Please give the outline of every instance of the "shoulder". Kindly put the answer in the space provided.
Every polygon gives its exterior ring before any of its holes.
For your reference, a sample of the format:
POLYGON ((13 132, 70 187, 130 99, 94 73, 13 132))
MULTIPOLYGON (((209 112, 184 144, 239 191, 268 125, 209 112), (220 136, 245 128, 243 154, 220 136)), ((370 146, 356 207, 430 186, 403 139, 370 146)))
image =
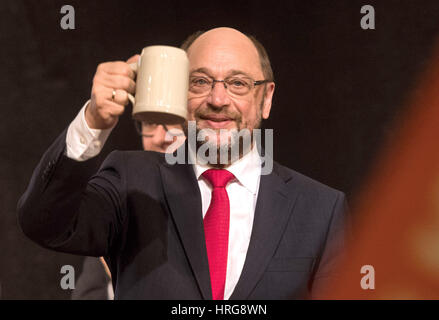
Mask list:
POLYGON ((311 221, 317 225, 321 225, 324 229, 332 220, 340 222, 344 220, 348 210, 347 201, 344 193, 291 169, 274 162, 273 167, 273 174, 278 175, 284 182, 284 187, 282 188, 290 200, 294 200, 294 209, 296 213, 295 217, 295 221, 306 225, 311 221))
POLYGON ((162 163, 166 161, 163 153, 156 152, 152 151, 142 151, 144 150, 126 151, 114 150, 106 157, 105 162, 110 163, 117 165, 125 165, 138 163, 142 163, 146 165, 154 165, 162 163))
POLYGON ((274 161, 273 169, 273 173, 279 176, 284 182, 288 187, 291 192, 298 193, 302 196, 312 201, 333 201, 339 199, 344 199, 345 197, 344 193, 336 189, 322 183, 296 171, 280 164, 274 161))
POLYGON ((157 172, 158 166, 166 161, 164 154, 158 152, 138 150, 134 151, 125 151, 115 150, 110 153, 105 159, 102 165, 100 170, 113 170, 120 173, 124 172, 126 174, 134 174, 151 171, 152 172, 157 172))

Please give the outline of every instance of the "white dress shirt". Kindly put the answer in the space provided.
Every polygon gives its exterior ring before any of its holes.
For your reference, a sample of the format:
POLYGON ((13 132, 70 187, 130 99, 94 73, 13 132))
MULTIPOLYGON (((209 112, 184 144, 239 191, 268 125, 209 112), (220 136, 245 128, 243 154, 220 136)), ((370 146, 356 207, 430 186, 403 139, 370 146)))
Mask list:
MULTIPOLYGON (((234 163, 227 168, 235 176, 236 180, 228 184, 226 188, 230 203, 230 220, 227 268, 224 299, 229 299, 240 277, 246 257, 251 235, 261 173, 261 159, 257 149, 254 145, 250 152, 234 163)), ((84 161, 98 154, 101 150, 112 129, 102 130, 90 129, 86 122, 84 114, 87 103, 83 107, 68 129, 66 138, 67 152, 67 156, 72 159, 79 161, 84 161)), ((194 163, 193 168, 199 185, 202 201, 202 213, 204 217, 210 205, 212 188, 202 175, 202 173, 211 167, 195 164, 194 163)))
MULTIPOLYGON (((225 169, 229 171, 234 175, 236 179, 228 184, 226 188, 230 204, 230 214, 227 268, 224 299, 229 299, 240 277, 244 264, 250 240, 259 186, 261 169, 261 161, 257 149, 255 146, 243 157, 225 169)), ((202 213, 204 217, 209 207, 211 199, 212 187, 201 174, 211 167, 194 164, 193 167, 199 185, 202 201, 202 213)), ((193 153, 189 153, 193 158, 193 153)))
POLYGON ((66 155, 70 158, 79 161, 84 161, 98 155, 107 139, 113 128, 103 130, 93 129, 89 128, 85 119, 85 110, 90 100, 89 100, 83 106, 78 114, 69 126, 66 137, 66 155))

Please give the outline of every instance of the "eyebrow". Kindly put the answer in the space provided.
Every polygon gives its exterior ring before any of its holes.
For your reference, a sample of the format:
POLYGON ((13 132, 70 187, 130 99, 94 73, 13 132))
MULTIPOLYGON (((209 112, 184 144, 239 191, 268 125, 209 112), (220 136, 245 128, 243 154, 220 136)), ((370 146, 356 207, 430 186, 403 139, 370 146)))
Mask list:
MULTIPOLYGON (((240 70, 233 69, 229 71, 227 76, 226 77, 226 78, 231 76, 242 75, 253 79, 253 77, 249 74, 245 72, 240 70)), ((193 70, 191 70, 190 75, 191 75, 194 73, 203 73, 212 78, 213 78, 212 73, 208 68, 201 67, 193 70)))

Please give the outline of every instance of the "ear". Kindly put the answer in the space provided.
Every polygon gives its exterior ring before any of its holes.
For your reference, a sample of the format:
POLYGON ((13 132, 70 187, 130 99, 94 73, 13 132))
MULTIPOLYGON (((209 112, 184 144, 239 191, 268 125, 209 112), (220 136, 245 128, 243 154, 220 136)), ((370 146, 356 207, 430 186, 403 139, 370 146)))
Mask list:
POLYGON ((267 119, 269 116, 272 104, 272 99, 275 87, 275 83, 273 82, 269 82, 266 86, 263 106, 262 107, 262 117, 263 119, 267 119))

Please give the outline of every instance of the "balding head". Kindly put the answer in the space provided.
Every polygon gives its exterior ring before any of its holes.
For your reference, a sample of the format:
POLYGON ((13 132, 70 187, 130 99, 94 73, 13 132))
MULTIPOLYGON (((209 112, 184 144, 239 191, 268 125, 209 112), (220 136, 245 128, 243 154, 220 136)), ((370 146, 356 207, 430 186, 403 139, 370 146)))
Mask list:
POLYGON ((221 41, 221 40, 234 43, 236 45, 241 45, 242 43, 246 43, 251 46, 252 44, 247 36, 241 32, 235 29, 227 27, 220 27, 209 30, 205 32, 201 32, 197 37, 192 43, 194 46, 197 42, 210 41, 221 41))
MULTIPOLYGON (((195 120, 198 132, 204 131, 201 136, 207 135, 205 141, 197 140, 197 147, 206 144, 219 150, 224 148, 231 150, 232 146, 238 146, 242 141, 232 133, 237 130, 245 135, 259 127, 262 119, 268 118, 270 113, 272 97, 275 85, 270 78, 266 79, 262 66, 259 50, 252 39, 237 30, 230 28, 216 28, 189 38, 182 47, 187 51, 190 67, 188 101, 188 121, 195 120)), ((250 145, 243 152, 248 152, 250 145)))
MULTIPOLYGON (((256 80, 263 79, 264 76, 260 66, 258 53, 256 48, 248 37, 242 33, 232 28, 217 28, 208 31, 199 36, 192 44, 187 51, 188 56, 192 70, 208 66, 216 73, 222 73, 225 69, 232 70, 238 70, 256 80)), ((229 76, 224 73, 224 77, 229 76)))
MULTIPOLYGON (((208 41, 229 41, 233 46, 233 42, 238 47, 251 44, 253 45, 246 48, 250 51, 247 51, 244 47, 244 52, 248 52, 253 54, 255 49, 263 74, 263 78, 274 82, 274 77, 269 58, 264 46, 252 35, 247 35, 235 29, 227 27, 221 27, 205 31, 198 31, 192 34, 182 43, 181 48, 189 53, 193 49, 192 45, 201 40, 205 43, 208 41)), ((196 46, 200 46, 199 42, 196 46)))

